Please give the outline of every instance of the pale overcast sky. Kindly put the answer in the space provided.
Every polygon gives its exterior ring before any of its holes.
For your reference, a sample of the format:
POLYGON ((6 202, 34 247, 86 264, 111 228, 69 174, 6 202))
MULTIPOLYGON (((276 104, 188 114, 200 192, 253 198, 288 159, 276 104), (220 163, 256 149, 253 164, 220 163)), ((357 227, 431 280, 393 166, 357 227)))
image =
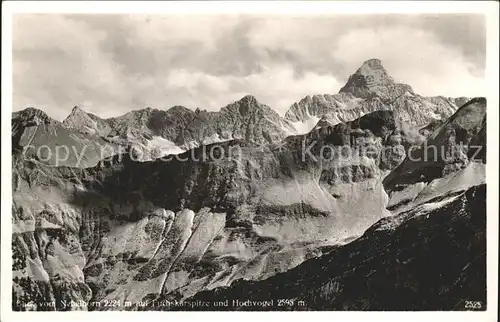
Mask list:
POLYGON ((14 15, 13 36, 13 109, 18 110, 30 106, 41 108, 54 118, 61 120, 77 105, 101 117, 109 117, 123 114, 130 110, 148 107, 166 109, 174 105, 182 105, 192 109, 217 110, 247 94, 252 94, 261 102, 270 106, 282 114, 296 101, 309 94, 336 94, 349 77, 366 59, 379 58, 390 74, 398 81, 411 85, 417 93, 424 95, 465 96, 485 95, 484 77, 486 38, 484 17, 480 15, 437 15, 277 16, 259 16, 213 15, 209 16, 127 15, 76 15, 14 15))

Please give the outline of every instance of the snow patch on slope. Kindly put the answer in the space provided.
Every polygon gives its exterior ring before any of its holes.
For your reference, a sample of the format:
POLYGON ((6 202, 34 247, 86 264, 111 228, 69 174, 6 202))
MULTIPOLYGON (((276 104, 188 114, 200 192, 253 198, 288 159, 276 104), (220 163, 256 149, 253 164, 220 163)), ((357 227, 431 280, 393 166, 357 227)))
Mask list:
POLYGON ((155 150, 159 151, 160 155, 161 158, 161 156, 170 155, 176 155, 184 152, 186 151, 182 149, 175 144, 175 143, 160 136, 152 136, 154 137, 150 140, 149 140, 146 147, 149 149, 155 150))
POLYGON ((321 118, 319 118, 315 116, 310 116, 310 117, 302 122, 291 122, 291 125, 294 127, 296 135, 300 135, 309 133, 316 125, 320 119, 321 118))

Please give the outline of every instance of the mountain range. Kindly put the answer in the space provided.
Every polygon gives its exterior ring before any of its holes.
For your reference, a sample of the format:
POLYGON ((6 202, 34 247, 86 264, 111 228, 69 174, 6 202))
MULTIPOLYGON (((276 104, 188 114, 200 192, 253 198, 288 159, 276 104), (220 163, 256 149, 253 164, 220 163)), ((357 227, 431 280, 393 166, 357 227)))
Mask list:
MULTIPOLYGON (((214 112, 175 106, 167 110, 147 108, 104 120, 75 106, 64 122, 56 121, 40 110, 29 108, 12 114, 13 180, 13 310, 134 310, 187 309, 183 307, 157 307, 159 301, 204 301, 212 303, 245 297, 257 301, 288 299, 287 304, 271 310, 442 310, 464 309, 465 300, 472 296, 486 308, 485 251, 486 99, 480 98, 426 97, 416 94, 409 85, 394 82, 377 58, 364 62, 337 94, 307 96, 290 107, 284 117, 249 95, 214 112), (101 303, 81 306, 66 303, 101 303)), ((225 306, 230 310, 260 309, 254 306, 225 306)))
MULTIPOLYGON (((369 113, 381 110, 392 110, 397 120, 416 127, 424 126, 432 122, 451 116, 457 108, 467 102, 469 98, 424 97, 414 93, 413 89, 408 85, 396 83, 388 74, 378 59, 372 59, 365 62, 350 78, 338 94, 308 96, 293 104, 283 117, 266 105, 259 103, 255 97, 249 95, 214 112, 198 109, 194 111, 181 106, 175 106, 167 110, 161 110, 149 108, 132 111, 122 116, 106 119, 102 119, 75 106, 67 118, 60 122, 50 118, 43 111, 27 109, 13 114, 13 130, 25 131, 16 135, 22 139, 13 142, 22 146, 30 145, 38 146, 38 140, 31 140, 34 128, 30 126, 14 126, 14 123, 30 124, 32 117, 41 120, 45 127, 36 129, 48 131, 48 137, 42 140, 40 144, 44 144, 44 140, 50 141, 57 145, 80 140, 85 141, 86 137, 99 137, 95 143, 86 145, 98 149, 104 139, 108 143, 111 149, 117 146, 133 147, 141 151, 144 161, 170 154, 178 154, 199 146, 238 139, 257 144, 268 144, 280 142, 289 136, 309 133, 318 123, 332 125, 353 120, 369 113)), ((91 149, 85 155, 86 163, 77 166, 93 166, 105 156, 96 156, 91 149)), ((70 166, 75 165, 73 159, 66 163, 70 166)))

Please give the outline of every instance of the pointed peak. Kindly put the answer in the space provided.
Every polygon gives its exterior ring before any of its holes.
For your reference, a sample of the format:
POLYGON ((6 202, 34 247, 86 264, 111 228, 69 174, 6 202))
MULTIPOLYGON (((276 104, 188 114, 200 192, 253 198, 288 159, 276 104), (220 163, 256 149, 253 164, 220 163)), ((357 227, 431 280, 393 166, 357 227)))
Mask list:
POLYGON ((71 116, 87 116, 92 118, 96 117, 98 117, 93 114, 89 113, 83 109, 78 106, 75 105, 72 109, 70 114, 69 114, 67 118, 68 118, 71 116))
POLYGON ((374 81, 382 83, 394 83, 394 80, 388 74, 385 68, 384 68, 380 59, 373 58, 365 61, 362 64, 351 77, 356 76, 372 77, 374 81))
POLYGON ((238 100, 236 100, 228 104, 225 108, 235 107, 240 106, 244 106, 252 108, 257 107, 259 107, 261 105, 253 95, 246 95, 244 96, 238 100))
POLYGON ((63 120, 63 124, 68 124, 68 122, 72 122, 76 121, 77 122, 81 122, 81 119, 90 117, 91 116, 79 107, 78 106, 74 106, 71 111, 69 115, 63 120))
POLYGON ((72 108, 72 109, 70 114, 63 120, 63 124, 80 123, 84 120, 89 119, 93 121, 102 121, 104 120, 100 117, 94 114, 88 112, 80 107, 76 105, 72 108))
POLYGON ((246 95, 240 99, 239 102, 242 102, 256 104, 258 103, 257 99, 252 95, 246 95))
POLYGON ((249 110, 257 109, 261 109, 267 110, 268 107, 264 104, 260 103, 255 96, 251 95, 246 95, 234 103, 232 104, 236 104, 240 106, 245 106, 245 108, 249 110))
POLYGON ((81 113, 85 113, 85 111, 79 107, 75 105, 72 109, 71 114, 81 113))
POLYGON ((195 113, 190 109, 180 105, 176 105, 171 107, 167 110, 168 113, 181 114, 188 114, 195 113))
POLYGON ((361 65, 360 69, 369 69, 367 68, 374 69, 384 69, 382 62, 380 59, 373 58, 366 61, 361 65))
POLYGON ((412 89, 409 85, 396 83, 392 77, 388 74, 386 70, 382 65, 382 61, 376 58, 365 61, 357 70, 354 74, 350 76, 346 84, 340 89, 339 93, 349 93, 357 97, 368 99, 374 97, 378 97, 384 100, 391 100, 405 93, 406 92, 413 93, 412 89))
POLYGON ((268 115, 274 114, 279 115, 275 111, 268 106, 259 102, 253 95, 246 95, 240 99, 229 104, 220 110, 221 113, 237 113, 241 115, 246 115, 250 113, 260 113, 268 115))

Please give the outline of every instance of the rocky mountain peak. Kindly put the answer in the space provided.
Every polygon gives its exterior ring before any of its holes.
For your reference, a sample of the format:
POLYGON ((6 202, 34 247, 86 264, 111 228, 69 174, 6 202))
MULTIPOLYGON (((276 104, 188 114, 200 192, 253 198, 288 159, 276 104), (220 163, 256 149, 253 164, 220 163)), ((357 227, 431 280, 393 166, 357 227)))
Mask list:
POLYGON ((95 119, 98 118, 98 117, 90 113, 88 113, 84 110, 78 106, 74 106, 71 111, 70 113, 63 122, 63 125, 66 121, 66 123, 74 121, 81 121, 82 118, 86 119, 87 118, 95 119))
POLYGON ((362 73, 360 74, 368 75, 374 71, 380 71, 385 74, 386 78, 387 78, 392 81, 392 78, 388 75, 386 70, 385 69, 382 64, 382 61, 379 59, 370 59, 366 61, 365 61, 357 71, 357 73, 362 73))
POLYGON ((259 103, 255 97, 251 95, 246 95, 238 101, 233 104, 240 106, 239 107, 239 111, 241 115, 245 115, 252 111, 263 109, 264 105, 259 103))
POLYGON ((72 109, 71 113, 77 113, 84 112, 80 107, 76 106, 75 105, 72 109))
MULTIPOLYGON (((388 74, 387 70, 383 67, 381 59, 371 59, 364 62, 363 63, 350 78, 351 81, 360 80, 365 80, 369 85, 373 85, 394 84, 395 83, 392 77, 388 74)), ((348 82, 345 87, 349 84, 349 80, 348 82)), ((362 85, 361 83, 357 85, 362 85)))
POLYGON ((396 83, 383 66, 380 59, 371 59, 364 62, 357 70, 354 74, 350 76, 346 84, 341 88, 340 93, 349 93, 360 98, 370 98, 376 96, 384 100, 391 100, 407 92, 413 93, 413 89, 409 85, 396 83))
POLYGON ((87 134, 103 136, 110 132, 110 128, 106 121, 93 114, 88 113, 78 106, 74 106, 72 109, 70 114, 64 119, 62 123, 65 127, 87 134))
POLYGON ((232 103, 221 109, 221 113, 238 114, 244 117, 248 115, 257 113, 260 114, 273 114, 277 113, 269 107, 257 101, 255 97, 251 95, 246 95, 239 100, 232 103))
POLYGON ((185 107, 183 106, 177 105, 168 109, 167 112, 170 114, 180 115, 189 114, 194 114, 194 112, 192 110, 185 107))
POLYGON ((240 102, 242 102, 250 104, 257 104, 258 102, 256 98, 252 95, 247 95, 240 99, 240 102))
POLYGON ((78 106, 74 106, 71 111, 69 115, 63 120, 63 124, 67 124, 68 125, 77 122, 81 122, 82 120, 83 119, 90 118, 90 114, 86 112, 81 108, 78 106))
POLYGON ((12 121, 21 125, 26 126, 30 126, 44 124, 48 124, 54 121, 43 111, 33 107, 27 107, 26 109, 16 112, 12 112, 12 121))
POLYGON ((382 65, 382 61, 381 60, 376 58, 372 58, 364 62, 362 66, 370 66, 372 68, 380 68, 384 69, 382 65))

